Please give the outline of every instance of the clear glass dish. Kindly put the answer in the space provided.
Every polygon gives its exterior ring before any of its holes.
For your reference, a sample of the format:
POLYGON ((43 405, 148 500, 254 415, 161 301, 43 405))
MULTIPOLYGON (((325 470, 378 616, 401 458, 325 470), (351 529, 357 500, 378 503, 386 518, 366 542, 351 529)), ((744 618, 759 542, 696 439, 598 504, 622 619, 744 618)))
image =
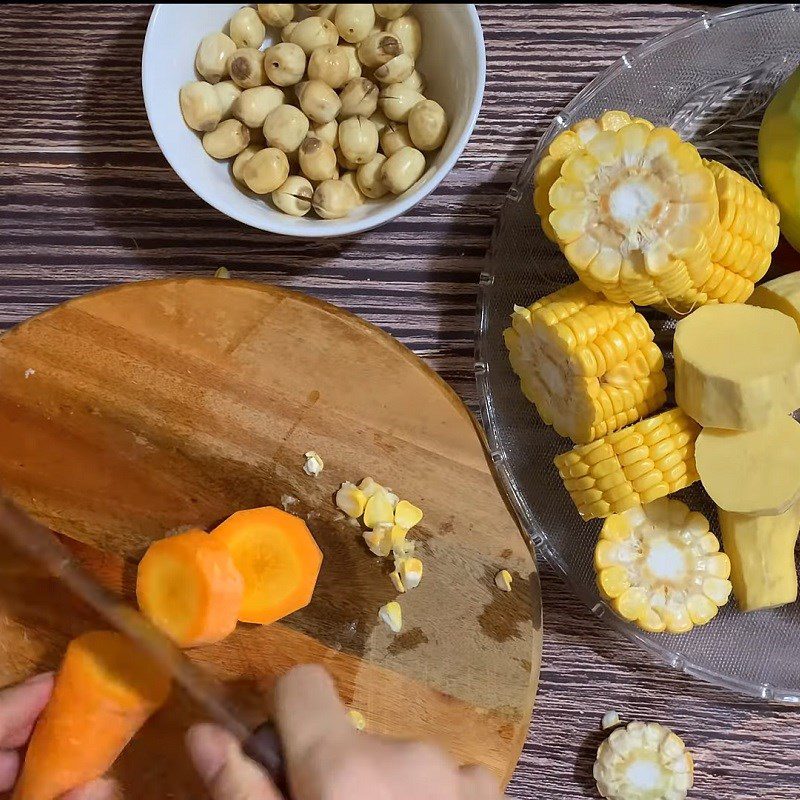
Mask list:
MULTIPOLYGON (((732 601, 711 624, 685 635, 647 634, 616 616, 602 601, 595 587, 592 555, 599 522, 582 523, 562 485, 551 459, 572 445, 540 421, 533 406, 524 398, 508 363, 502 335, 515 302, 525 305, 575 279, 563 256, 541 231, 532 203, 532 173, 543 149, 556 134, 579 119, 594 117, 609 109, 621 109, 671 127, 696 144, 703 154, 722 161, 757 181, 756 138, 762 113, 771 95, 800 62, 800 5, 750 5, 713 13, 633 50, 593 81, 553 121, 508 194, 495 230, 480 288, 476 371, 483 417, 492 456, 505 491, 537 548, 568 581, 581 599, 602 619, 672 666, 707 681, 745 694, 800 705, 800 604, 744 615, 732 601)), ((670 366, 673 322, 651 310, 646 312, 670 366)), ((679 494, 693 509, 701 510, 716 524, 715 508, 698 484, 679 494)))

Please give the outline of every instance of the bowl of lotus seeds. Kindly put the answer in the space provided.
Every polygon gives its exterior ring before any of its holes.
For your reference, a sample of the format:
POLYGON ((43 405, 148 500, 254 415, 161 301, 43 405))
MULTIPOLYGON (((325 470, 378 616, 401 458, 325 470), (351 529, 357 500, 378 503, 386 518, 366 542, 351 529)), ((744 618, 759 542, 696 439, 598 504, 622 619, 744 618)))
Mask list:
POLYGON ((289 236, 310 237, 347 235, 374 228, 402 214, 432 192, 454 166, 473 131, 484 93, 485 55, 482 28, 474 4, 268 4, 252 6, 229 4, 156 4, 145 37, 142 64, 143 92, 148 118, 159 147, 176 173, 200 198, 223 213, 252 227, 289 236))

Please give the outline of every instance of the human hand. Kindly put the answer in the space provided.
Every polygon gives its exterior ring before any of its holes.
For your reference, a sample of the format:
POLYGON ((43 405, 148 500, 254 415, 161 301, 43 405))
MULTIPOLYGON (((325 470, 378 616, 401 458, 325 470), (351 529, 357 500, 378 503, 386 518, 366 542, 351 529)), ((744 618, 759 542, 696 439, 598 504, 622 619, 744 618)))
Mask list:
MULTIPOLYGON (((54 678, 51 672, 35 676, 23 683, 0 691, 0 793, 10 791, 16 782, 21 762, 19 750, 25 746, 32 733, 35 723, 48 702, 53 690, 54 678)), ((112 800, 117 797, 116 784, 108 780, 99 780, 67 794, 60 800, 112 800)))
MULTIPOLYGON (((501 800, 502 796, 494 777, 483 767, 459 768, 446 752, 431 744, 394 741, 356 731, 351 724, 331 678, 323 668, 309 665, 296 668, 278 682, 275 694, 276 722, 282 740, 291 800, 352 800, 363 796, 374 800, 501 800)), ((244 755, 236 739, 216 725, 202 724, 192 727, 187 736, 187 744, 193 761, 214 800, 287 800, 276 788, 264 771, 244 755)))

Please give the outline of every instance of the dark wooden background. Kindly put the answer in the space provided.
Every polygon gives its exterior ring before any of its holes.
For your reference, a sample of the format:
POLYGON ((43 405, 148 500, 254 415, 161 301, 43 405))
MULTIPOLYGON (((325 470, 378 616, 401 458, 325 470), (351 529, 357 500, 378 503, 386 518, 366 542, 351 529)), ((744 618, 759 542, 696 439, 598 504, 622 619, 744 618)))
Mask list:
MULTIPOLYGON (((390 331, 438 369, 471 404, 476 400, 472 374, 476 283, 497 211, 514 175, 550 119, 590 79, 628 49, 703 12, 698 6, 640 5, 485 5, 478 6, 486 35, 488 66, 486 96, 477 128, 459 164, 434 195, 404 217, 383 228, 357 237, 316 242, 290 241, 246 228, 206 206, 181 183, 162 157, 149 130, 140 90, 140 53, 150 6, 4 5, 0 25, 0 329, 4 329, 56 303, 100 287, 129 280, 184 274, 209 274, 223 264, 240 277, 292 287, 336 303, 390 331)), ((546 565, 541 563, 545 616, 545 647, 540 689, 529 740, 509 794, 522 799, 596 797, 590 775, 601 714, 614 707, 627 719, 650 719, 669 724, 684 737, 697 759, 696 797, 715 800, 800 798, 800 722, 794 710, 766 705, 699 683, 666 668, 604 626, 579 604, 546 565)))

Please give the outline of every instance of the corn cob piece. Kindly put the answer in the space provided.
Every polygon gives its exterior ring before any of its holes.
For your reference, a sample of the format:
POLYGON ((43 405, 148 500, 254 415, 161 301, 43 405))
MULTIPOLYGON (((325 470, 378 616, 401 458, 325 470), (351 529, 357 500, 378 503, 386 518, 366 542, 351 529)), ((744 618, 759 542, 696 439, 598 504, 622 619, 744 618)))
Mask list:
POLYGON ((720 552, 719 540, 709 530, 708 520, 678 500, 662 498, 647 505, 607 517, 595 550, 595 567, 599 591, 618 614, 648 632, 684 633, 713 619, 721 606, 727 603, 732 590, 730 580, 731 565, 728 556, 720 552))
POLYGON ((535 167, 533 200, 535 209, 539 216, 544 233, 552 241, 558 243, 557 237, 549 220, 550 214, 553 210, 548 194, 553 184, 561 176, 561 168, 567 156, 576 151, 583 150, 588 142, 602 131, 615 131, 635 121, 652 128, 653 124, 641 118, 632 118, 626 111, 612 111, 605 113, 598 118, 581 120, 555 137, 550 144, 546 153, 535 167))
POLYGON ((648 418, 605 436, 590 444, 578 446, 554 459, 564 483, 583 519, 603 518, 650 502, 678 491, 698 480, 694 448, 701 427, 678 408, 648 418))
POLYGON ((625 727, 615 729, 599 747, 593 773, 600 795, 608 800, 684 800, 693 784, 693 760, 683 741, 669 729, 657 723, 632 722, 625 727))
POLYGON ((523 393, 536 407, 544 422, 553 425, 557 432, 579 444, 587 443, 649 415, 663 405, 666 399, 662 352, 653 341, 654 335, 646 320, 629 304, 615 304, 576 282, 525 308, 515 307, 511 327, 503 333, 512 367, 520 379, 523 393))
MULTIPOLYGON (((779 208, 767 198, 759 187, 719 162, 704 159, 703 163, 713 176, 718 200, 718 214, 708 233, 712 266, 710 275, 697 290, 697 303, 744 303, 753 292, 755 283, 765 275, 771 265, 771 255, 779 240, 779 208)), ((658 305, 663 311, 685 313, 693 310, 677 301, 670 306, 658 305)))
POLYGON ((634 302, 641 305, 697 302, 699 288, 711 274, 710 246, 707 234, 718 214, 718 205, 713 176, 703 164, 697 149, 668 128, 650 128, 638 122, 614 131, 601 132, 588 142, 584 150, 571 153, 562 164, 560 177, 554 182, 548 196, 553 209, 549 219, 565 256, 585 284, 616 302, 634 302))
POLYGON ((656 128, 645 120, 629 118, 624 112, 610 112, 610 121, 587 119, 556 137, 535 171, 534 206, 542 218, 545 233, 559 245, 581 280, 613 301, 657 306, 668 312, 683 313, 707 302, 743 302, 766 272, 778 239, 778 210, 756 185, 716 161, 702 160, 696 149, 668 128, 656 128))

